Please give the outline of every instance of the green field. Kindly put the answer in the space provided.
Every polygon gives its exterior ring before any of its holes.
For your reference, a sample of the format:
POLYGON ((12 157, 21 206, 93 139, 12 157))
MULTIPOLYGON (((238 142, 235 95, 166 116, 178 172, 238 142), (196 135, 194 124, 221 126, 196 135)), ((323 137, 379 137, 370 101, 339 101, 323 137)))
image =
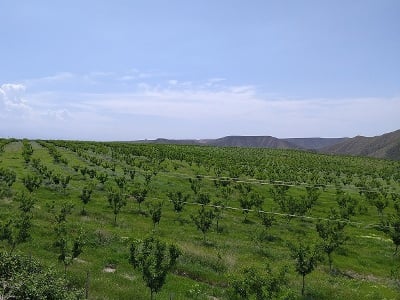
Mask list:
MULTIPOLYGON (((400 194, 400 162, 359 157, 332 156, 301 151, 262 149, 90 142, 0 140, 3 150, 0 154, 0 168, 15 171, 16 179, 8 192, 4 184, 0 206, 1 227, 20 214, 18 194, 23 191, 29 193, 24 183, 28 175, 40 177, 40 186, 31 192, 35 201, 29 239, 16 245, 13 253, 27 255, 52 268, 64 277, 64 264, 58 260, 60 254, 56 245, 56 217, 66 203, 74 205, 65 224, 70 243, 80 232, 84 242, 83 251, 66 270, 66 277, 74 288, 88 289, 89 299, 150 299, 150 292, 143 281, 141 273, 129 263, 129 250, 132 242, 152 235, 169 244, 175 244, 182 252, 156 299, 233 299, 232 286, 246 267, 253 267, 263 273, 268 266, 274 275, 286 268, 285 282, 274 296, 283 299, 399 299, 400 263, 392 238, 400 228, 392 221, 399 215, 396 209, 400 194), (301 243, 319 245, 323 242, 315 228, 318 223, 326 223, 333 208, 337 213, 331 223, 344 225, 345 242, 332 253, 332 271, 325 253, 320 251, 324 258, 306 278, 305 295, 301 295, 302 278, 296 271, 289 245, 301 243), (193 221, 201 209, 212 212, 219 217, 214 219, 210 229, 203 235, 193 221), (108 195, 110 189, 120 191, 127 203, 116 216, 109 204, 108 195), (182 213, 175 212, 169 194, 181 191, 187 197, 182 213), (159 224, 154 225, 150 212, 156 203, 162 203, 162 214, 159 224), (83 203, 80 196, 85 185, 94 191, 82 214, 83 203), (148 192, 139 210, 134 191, 147 188, 148 192), (262 216, 270 216, 271 227, 263 226, 262 216), (33 152, 25 154, 27 145, 31 145, 33 152), (108 178, 101 184, 100 174, 108 178), (61 185, 68 175, 71 181, 61 185)), ((11 252, 10 243, 5 238, 0 243, 0 251, 11 252)))

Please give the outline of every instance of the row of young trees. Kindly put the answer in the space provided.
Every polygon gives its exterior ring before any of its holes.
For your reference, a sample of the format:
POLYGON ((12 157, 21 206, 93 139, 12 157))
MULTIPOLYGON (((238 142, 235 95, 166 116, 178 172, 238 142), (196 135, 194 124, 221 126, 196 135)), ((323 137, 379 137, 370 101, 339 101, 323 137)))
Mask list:
POLYGON ((325 185, 334 185, 339 183, 345 185, 355 184, 367 189, 371 178, 378 181, 381 186, 388 182, 390 186, 390 181, 400 179, 400 174, 395 162, 385 162, 384 168, 381 161, 369 159, 369 164, 361 168, 360 158, 354 157, 335 157, 313 154, 301 151, 285 151, 265 149, 223 149, 215 147, 200 147, 190 146, 182 147, 175 145, 148 145, 115 143, 77 143, 57 141, 52 143, 72 150, 76 152, 91 153, 90 157, 101 157, 102 161, 115 160, 123 161, 131 166, 141 167, 140 163, 150 164, 154 168, 160 168, 168 160, 177 160, 182 163, 186 162, 191 166, 198 166, 199 171, 204 170, 209 173, 213 172, 217 177, 224 176, 235 178, 243 175, 273 182, 278 181, 290 183, 311 183, 325 185), (137 159, 144 156, 147 161, 137 159))
MULTIPOLYGON (((290 186, 285 185, 273 185, 271 192, 273 199, 280 207, 282 212, 286 213, 290 222, 291 217, 298 215, 302 216, 315 205, 320 194, 320 188, 317 186, 306 186, 306 195, 299 198, 287 195, 290 186)), ((203 234, 204 241, 207 232, 211 227, 213 220, 216 219, 217 225, 224 207, 224 203, 214 203, 214 209, 207 209, 203 206, 210 203, 209 196, 203 193, 199 193, 201 186, 201 175, 193 179, 189 179, 196 200, 201 206, 196 215, 192 215, 191 217, 196 226, 203 234)), ((251 185, 247 184, 238 184, 234 186, 239 192, 239 202, 244 213, 246 222, 248 212, 253 208, 260 209, 263 202, 262 196, 251 190, 251 185)), ((108 191, 108 200, 113 209, 116 224, 116 219, 122 207, 126 205, 126 197, 124 189, 126 182, 126 177, 116 177, 115 180, 119 188, 119 191, 111 186, 108 191)), ((339 208, 339 212, 333 211, 334 219, 347 219, 351 216, 354 216, 357 203, 354 197, 352 197, 338 188, 336 197, 339 208)), ((177 211, 181 212, 184 204, 190 196, 177 193, 177 195, 168 195, 177 211), (181 200, 186 197, 185 201, 181 200)), ((137 186, 130 191, 132 196, 139 203, 139 207, 146 197, 148 189, 137 186)), ((153 221, 154 226, 158 223, 161 217, 161 213, 162 203, 156 203, 155 205, 151 205, 149 211, 153 221)), ((272 223, 272 218, 265 214, 260 214, 262 222, 265 226, 272 223)), ((221 180, 215 181, 216 185, 225 188, 229 188, 230 180, 221 180)), ((136 171, 125 167, 124 174, 129 174, 133 180, 136 171)), ((320 225, 319 233, 321 237, 327 235, 320 225)), ((368 193, 364 191, 367 199, 371 199, 373 193, 368 193)), ((336 225, 337 229, 344 228, 345 222, 336 225)), ((146 186, 148 187, 151 176, 146 177, 146 186)), ((389 222, 388 220, 382 220, 382 224, 389 222)), ((82 194, 82 202, 86 197, 82 194)), ((392 214, 389 218, 393 219, 392 214)), ((395 237, 394 241, 397 246, 395 237)), ((387 228, 391 226, 383 226, 387 228)))
MULTIPOLYGON (((332 253, 345 242, 346 238, 344 233, 345 223, 342 219, 349 219, 355 215, 358 204, 354 197, 338 189, 336 199, 339 207, 339 211, 332 211, 327 220, 321 220, 316 226, 317 233, 321 238, 321 243, 317 248, 309 245, 296 245, 290 248, 296 263, 296 269, 303 278, 303 293, 304 291, 304 279, 313 269, 320 260, 320 253, 325 252, 328 257, 330 268, 332 268, 332 253)), ((155 176, 153 172, 146 172, 147 176, 144 177, 145 183, 132 187, 128 187, 127 179, 133 175, 132 182, 136 175, 136 169, 123 168, 124 176, 113 176, 102 183, 105 187, 107 198, 115 216, 114 222, 116 223, 118 214, 126 204, 127 196, 135 199, 139 205, 139 211, 141 211, 140 204, 144 202, 147 196, 151 180, 155 176)), ((199 204, 199 209, 191 215, 191 219, 196 226, 203 234, 204 242, 207 234, 214 221, 218 222, 218 209, 223 212, 225 204, 213 202, 213 207, 208 206, 211 202, 211 197, 204 189, 201 176, 189 180, 190 186, 193 192, 193 200, 199 204)), ((317 202, 322 188, 316 186, 306 187, 304 196, 295 198, 288 194, 289 187, 285 185, 273 185, 270 193, 281 210, 289 215, 305 215, 317 202)), ((228 195, 237 194, 239 203, 244 213, 244 222, 246 222, 248 214, 251 209, 260 210, 263 200, 262 196, 248 184, 235 183, 230 180, 215 180, 219 193, 228 195)), ((56 230, 58 239, 57 246, 60 250, 60 257, 66 267, 69 261, 72 262, 75 254, 79 255, 81 248, 77 247, 74 242, 63 249, 63 229, 67 224, 65 220, 60 222, 56 230)), ((167 195, 174 207, 179 219, 186 203, 191 197, 187 193, 179 192, 169 192, 167 195)), ((263 292, 256 292, 255 283, 245 282, 244 287, 253 286, 248 293, 254 293, 268 296, 269 284, 265 278, 265 274, 259 276, 255 274, 252 278, 261 278, 263 292)), ((150 212, 154 226, 160 222, 162 207, 162 203, 150 205, 150 212)), ((81 199, 85 207, 90 200, 94 188, 89 185, 82 189, 81 199)), ((41 185, 27 175, 23 180, 25 186, 31 193, 41 185)), ((268 218, 270 215, 260 212, 260 220, 266 228, 273 225, 273 218, 268 218)), ((100 181, 97 174, 105 174, 109 177, 108 173, 96 171, 92 178, 89 172, 82 172, 83 168, 79 168, 83 176, 88 175, 92 179, 96 178, 100 181)), ((393 229, 396 223, 382 223, 383 227, 393 229)), ((254 274, 254 271, 246 271, 245 274, 254 274)), ((144 272, 144 267, 135 267, 144 272)), ((389 216, 394 220, 396 216, 394 214, 389 216)), ((140 245, 140 249, 147 248, 140 245)), ((152 294, 157 292, 152 290, 152 294)))

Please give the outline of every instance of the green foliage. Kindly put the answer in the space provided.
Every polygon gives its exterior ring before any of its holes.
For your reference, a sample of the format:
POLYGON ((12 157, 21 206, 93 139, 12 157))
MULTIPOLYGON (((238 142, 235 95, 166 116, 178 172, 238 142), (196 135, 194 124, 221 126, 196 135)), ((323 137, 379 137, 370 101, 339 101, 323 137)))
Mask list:
POLYGON ((322 249, 328 256, 330 270, 332 270, 332 265, 333 261, 332 257, 332 253, 342 245, 349 238, 345 235, 344 230, 346 223, 340 220, 339 214, 334 210, 332 210, 329 216, 328 220, 320 221, 316 224, 316 229, 319 235, 322 240, 322 246, 321 244, 322 249))
POLYGON ((287 214, 288 221, 290 221, 293 217, 298 216, 302 216, 306 214, 309 209, 308 201, 302 197, 296 197, 289 195, 284 200, 279 203, 282 211, 283 212, 287 214))
MULTIPOLYGON (((23 253, 29 253, 46 263, 54 263, 54 259, 62 254, 74 264, 68 267, 72 286, 84 286, 85 272, 90 271, 90 298, 129 299, 142 299, 146 289, 145 285, 139 284, 136 277, 128 276, 127 245, 131 240, 142 239, 151 230, 149 218, 142 218, 135 213, 137 207, 136 200, 128 202, 119 226, 112 226, 111 214, 107 214, 107 186, 132 198, 134 189, 147 189, 142 198, 148 209, 171 192, 180 191, 183 197, 177 195, 177 214, 172 199, 164 203, 161 222, 156 233, 167 241, 176 241, 185 250, 174 272, 157 296, 161 299, 192 299, 233 299, 227 292, 230 286, 229 272, 233 278, 242 276, 237 267, 243 265, 262 266, 267 258, 274 262, 274 270, 289 263, 290 253, 286 243, 298 239, 306 240, 318 237, 315 225, 329 223, 325 219, 331 209, 336 209, 342 222, 353 224, 345 227, 347 242, 333 252, 334 264, 347 276, 330 276, 327 259, 324 263, 327 267, 317 268, 314 276, 307 276, 307 299, 393 299, 398 292, 389 277, 390 270, 397 265, 397 259, 392 257, 390 242, 383 233, 376 230, 381 218, 386 233, 396 241, 396 223, 390 219, 396 215, 396 207, 400 192, 400 163, 394 161, 313 154, 302 151, 139 144, 59 141, 31 141, 34 150, 28 166, 21 155, 23 144, 17 141, 8 144, 0 155, 0 170, 12 170, 19 180, 8 186, 4 180, 2 186, 16 194, 23 190, 30 195, 23 185, 23 177, 30 172, 42 178, 42 186, 33 194, 36 201, 34 208, 26 242, 17 245, 16 250, 23 253), (176 218, 185 221, 191 217, 200 220, 199 212, 203 206, 203 215, 210 210, 213 215, 211 226, 202 237, 214 229, 218 234, 212 243, 202 243, 196 236, 197 225, 183 222, 176 226, 176 218), (79 206, 81 193, 85 187, 93 191, 90 200, 90 216, 82 217, 77 210, 70 214, 67 206, 63 214, 59 203, 70 202, 79 206), (67 248, 51 247, 56 238, 56 233, 52 231, 56 214, 56 220, 65 220, 67 248), (80 252, 80 242, 73 243, 79 237, 80 227, 89 234, 82 260, 70 259, 80 252), (242 224, 242 210, 239 198, 254 200, 246 225, 242 224), (380 215, 375 213, 375 197, 377 193, 389 202, 380 215), (115 180, 116 176, 127 178, 122 192, 115 180), (55 163, 50 148, 60 153, 60 163, 55 163), (116 274, 101 272, 109 264, 115 268, 116 274), (68 176, 70 180, 61 195, 62 178, 68 176), (130 180, 130 170, 135 170, 135 183, 130 180), (341 195, 335 196, 336 186, 342 189, 341 195), (62 162, 66 159, 71 162, 71 168, 62 162), (307 217, 291 218, 290 213, 307 217), (198 284, 195 293, 187 292, 198 284), (222 216, 224 227, 217 225, 222 216), (146 173, 151 182, 146 187, 146 173), (191 178, 196 194, 187 178, 191 178), (181 200, 190 194, 193 199, 181 200), (291 219, 290 223, 284 222, 287 217, 291 219), (183 208, 182 202, 189 202, 183 208), (365 201, 367 193, 370 200, 365 201)), ((28 200, 24 205, 17 197, 0 199, 0 221, 4 232, 12 232, 12 242, 19 234, 20 214, 31 206, 28 200)), ((287 277, 290 285, 296 285, 295 268, 291 268, 287 277)), ((321 230, 323 236, 333 237, 329 226, 321 230)), ((273 296, 286 299, 290 296, 285 290, 273 296)), ((0 244, 0 248, 10 249, 8 240, 4 239, 0 244)), ((263 279, 269 273, 265 270, 256 269, 263 279)), ((320 250, 322 256, 326 256, 322 244, 320 250)), ((66 268, 61 262, 56 268, 66 268)), ((255 294, 251 294, 249 299, 255 299, 255 294)), ((144 214, 150 216, 147 209, 144 214)))
POLYGON ((44 267, 36 260, 31 257, 28 257, 0 252, 0 299, 25 299, 40 300, 44 299, 65 300, 82 299, 82 291, 71 289, 69 283, 52 269, 44 267))
POLYGON ((156 202, 154 202, 149 204, 149 213, 151 217, 153 223, 153 227, 154 229, 156 225, 158 225, 161 219, 163 203, 160 201, 156 202))
POLYGON ((214 217, 214 218, 216 222, 216 228, 217 232, 220 232, 221 230, 219 226, 219 222, 223 217, 223 211, 224 211, 226 206, 224 202, 221 200, 217 200, 213 202, 214 211, 213 209, 214 217))
POLYGON ((322 260, 321 251, 318 246, 314 246, 300 242, 302 243, 296 244, 298 245, 293 244, 289 244, 290 249, 292 258, 295 259, 295 269, 298 274, 302 276, 302 288, 301 292, 304 296, 305 286, 305 276, 309 274, 314 270, 318 263, 322 260))
POLYGON ((387 234, 392 240, 395 246, 395 250, 394 254, 397 254, 398 248, 400 244, 400 207, 396 202, 395 205, 395 213, 391 214, 390 214, 384 218, 382 216, 381 225, 379 229, 387 234))
POLYGON ((35 202, 32 196, 24 192, 17 194, 16 199, 20 203, 19 208, 20 212, 19 215, 7 221, 0 223, 0 240, 6 240, 10 247, 11 252, 13 252, 16 246, 21 243, 27 242, 31 236, 30 231, 32 224, 31 220, 32 218, 32 213, 31 211, 33 207, 35 202))
POLYGON ((149 187, 152 179, 153 178, 153 174, 149 172, 147 172, 144 174, 145 182, 146 187, 149 187))
POLYGON ((229 289, 230 299, 249 299, 253 294, 257 300, 271 299, 278 296, 283 287, 287 284, 286 274, 288 269, 284 268, 275 274, 268 268, 265 270, 259 270, 254 267, 246 267, 237 275, 232 277, 230 281, 230 291, 229 289))
POLYGON ((273 224, 275 220, 275 218, 273 214, 263 213, 265 212, 259 212, 258 215, 261 220, 262 225, 263 225, 265 230, 268 230, 273 224))
POLYGON ((191 215, 191 218, 196 226, 198 230, 200 230, 203 234, 203 241, 205 244, 206 240, 206 233, 210 230, 215 216, 213 210, 205 208, 203 204, 199 210, 198 209, 197 215, 191 215))
POLYGON ((198 192, 196 195, 196 202, 202 205, 202 206, 207 205, 211 202, 210 195, 208 193, 204 192, 198 192))
POLYGON ((336 200, 338 204, 339 208, 340 217, 348 220, 351 217, 356 215, 356 210, 358 203, 357 199, 349 194, 348 193, 344 193, 342 189, 340 188, 336 188, 336 200))
POLYGON ((238 190, 240 190, 239 203, 245 217, 244 221, 246 222, 249 211, 254 207, 258 209, 261 209, 261 207, 264 201, 263 197, 259 193, 255 191, 251 191, 251 189, 250 185, 238 185, 242 188, 238 190), (243 188, 244 187, 249 187, 247 188, 243 188))
POLYGON ((307 210, 310 210, 316 204, 321 192, 320 191, 318 187, 314 185, 312 185, 306 187, 306 195, 304 196, 302 196, 305 207, 306 205, 307 210))
POLYGON ((132 182, 135 180, 136 170, 127 168, 124 169, 124 174, 127 175, 128 175, 132 182))
POLYGON ((78 257, 82 253, 82 249, 84 245, 82 228, 80 228, 79 232, 75 234, 68 226, 66 216, 70 214, 72 209, 72 205, 64 203, 61 208, 59 213, 56 217, 56 224, 54 229, 56 233, 56 239, 54 245, 58 250, 58 260, 64 264, 64 271, 66 274, 67 267, 73 263, 74 259, 78 257))
POLYGON ((244 220, 246 223, 247 219, 248 213, 251 208, 252 208, 253 204, 252 199, 246 195, 242 195, 244 196, 240 196, 239 201, 240 207, 242 208, 244 216, 245 216, 244 220))
POLYGON ((22 141, 23 145, 22 156, 23 156, 25 163, 29 163, 31 159, 31 157, 33 153, 33 149, 31 144, 26 140, 24 140, 22 141))
POLYGON ((65 193, 67 187, 71 179, 71 176, 67 175, 65 176, 61 176, 60 181, 60 183, 64 193, 65 193))
POLYGON ((125 194, 123 194, 121 190, 113 186, 109 186, 107 190, 107 197, 110 207, 112 207, 114 215, 114 225, 118 224, 117 223, 117 216, 120 212, 123 207, 127 204, 125 194))
POLYGON ((189 178, 189 180, 190 186, 194 194, 197 195, 199 192, 202 186, 202 177, 199 176, 195 178, 189 178))
POLYGON ((290 186, 278 183, 275 183, 270 189, 270 193, 274 201, 279 204, 279 203, 284 202, 285 199, 287 194, 290 187, 290 186))
POLYGON ((148 188, 145 186, 138 184, 136 184, 130 191, 130 195, 132 195, 134 199, 135 199, 139 206, 139 212, 141 212, 141 203, 143 203, 146 199, 148 192, 148 188))
POLYGON ((382 216, 383 212, 383 211, 389 204, 387 193, 382 190, 381 185, 378 181, 375 180, 370 183, 366 189, 365 188, 361 190, 361 192, 364 196, 367 202, 375 206, 379 214, 382 216))
POLYGON ((4 183, 5 184, 10 188, 15 181, 16 179, 16 174, 14 170, 3 168, 5 167, 0 167, 0 182, 4 183))
POLYGON ((186 194, 186 196, 182 191, 178 191, 176 192, 168 192, 168 196, 173 205, 174 211, 178 214, 182 212, 185 205, 189 198, 189 195, 186 194))
POLYGON ((176 263, 177 258, 181 255, 181 251, 174 245, 169 245, 153 236, 151 236, 142 241, 138 240, 131 244, 129 261, 134 268, 141 271, 143 280, 144 280, 151 293, 151 299, 153 299, 154 294, 159 292, 165 283, 166 277, 169 271, 173 269, 176 263))
POLYGON ((11 187, 16 180, 16 174, 13 170, 7 169, 3 167, 0 167, 0 198, 8 197, 11 196, 11 187))
POLYGON ((123 176, 119 176, 121 177, 115 177, 114 179, 118 187, 122 190, 126 189, 125 188, 126 182, 126 178, 123 176))
POLYGON ((98 172, 96 175, 96 177, 100 183, 104 185, 108 178, 108 174, 103 172, 98 172))
POLYGON ((40 187, 42 180, 40 177, 34 174, 29 173, 24 177, 23 178, 23 182, 24 186, 28 189, 28 191, 32 193, 32 192, 36 190, 40 187))
POLYGON ((93 192, 92 188, 89 186, 84 186, 84 187, 81 192, 80 197, 80 198, 84 205, 83 206, 82 211, 82 215, 86 215, 86 211, 85 208, 86 206, 89 202, 91 198, 91 196, 93 192))

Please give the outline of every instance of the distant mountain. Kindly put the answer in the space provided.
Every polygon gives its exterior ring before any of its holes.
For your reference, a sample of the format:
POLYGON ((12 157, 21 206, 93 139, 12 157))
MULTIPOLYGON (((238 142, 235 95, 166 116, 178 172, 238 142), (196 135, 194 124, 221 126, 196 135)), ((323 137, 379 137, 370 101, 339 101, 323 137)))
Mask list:
POLYGON ((209 141, 208 144, 213 146, 234 147, 252 147, 265 148, 288 149, 299 149, 300 147, 287 141, 270 136, 229 136, 209 141))
POLYGON ((321 152, 335 154, 356 155, 363 156, 367 156, 379 158, 385 158, 397 160, 400 160, 400 130, 398 130, 393 132, 384 134, 380 136, 371 137, 357 136, 353 138, 347 139, 341 142, 321 149, 321 152))
POLYGON ((164 144, 169 144, 188 145, 198 145, 203 144, 208 142, 205 139, 203 143, 202 140, 190 139, 177 140, 173 139, 157 138, 159 139, 151 140, 146 140, 134 141, 140 143, 145 143, 164 144))
POLYGON ((251 147, 266 148, 310 150, 325 153, 350 155, 369 156, 373 157, 400 160, 400 130, 374 137, 367 137, 359 136, 352 138, 294 138, 280 139, 270 136, 228 136, 216 139, 204 139, 198 140, 194 139, 178 140, 160 138, 155 140, 148 140, 134 141, 137 143, 175 144, 186 145, 203 145, 225 147, 251 147))
POLYGON ((303 149, 314 150, 322 149, 322 148, 331 146, 338 143, 342 142, 348 139, 349 138, 289 138, 285 139, 282 139, 303 149))
POLYGON ((159 138, 154 140, 146 140, 134 141, 137 143, 144 143, 167 144, 195 145, 203 145, 225 147, 251 147, 266 148, 289 149, 300 149, 300 147, 287 141, 283 140, 270 136, 226 136, 226 137, 215 139, 202 139, 198 140, 194 139, 186 139, 180 140, 159 138))

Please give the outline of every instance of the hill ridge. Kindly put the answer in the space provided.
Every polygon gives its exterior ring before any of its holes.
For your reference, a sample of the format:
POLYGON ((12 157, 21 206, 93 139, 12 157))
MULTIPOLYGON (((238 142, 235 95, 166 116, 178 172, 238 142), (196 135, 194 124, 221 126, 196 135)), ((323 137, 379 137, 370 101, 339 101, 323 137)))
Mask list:
POLYGON ((278 138, 267 135, 232 135, 214 139, 173 139, 159 138, 152 140, 145 140, 133 141, 136 143, 175 144, 182 145, 198 145, 224 147, 240 147, 261 148, 284 149, 293 149, 311 151, 317 151, 322 153, 333 154, 364 156, 397 160, 400 160, 400 130, 396 130, 382 135, 372 137, 358 136, 351 138, 344 137, 340 138, 323 138, 319 137, 307 138, 278 138))

